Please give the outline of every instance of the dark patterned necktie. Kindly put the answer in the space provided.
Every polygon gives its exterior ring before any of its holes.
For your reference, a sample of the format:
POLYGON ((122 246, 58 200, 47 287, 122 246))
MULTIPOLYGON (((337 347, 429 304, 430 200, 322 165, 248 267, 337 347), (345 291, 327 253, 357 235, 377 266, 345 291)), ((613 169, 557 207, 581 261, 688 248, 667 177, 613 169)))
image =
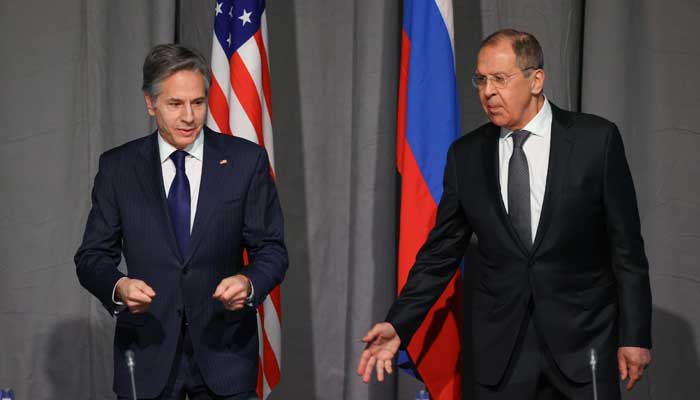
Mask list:
POLYGON ((531 219, 530 196, 529 170, 526 156, 523 150, 523 145, 530 135, 530 132, 523 130, 513 132, 511 136, 513 140, 513 152, 509 162, 508 177, 508 210, 511 221, 520 239, 529 251, 532 246, 532 232, 531 219))
POLYGON ((171 218, 179 250, 183 260, 186 256, 190 237, 190 215, 191 211, 190 204, 190 185, 185 170, 185 160, 188 153, 182 150, 178 150, 169 155, 176 167, 176 174, 169 190, 168 199, 168 204, 171 218))

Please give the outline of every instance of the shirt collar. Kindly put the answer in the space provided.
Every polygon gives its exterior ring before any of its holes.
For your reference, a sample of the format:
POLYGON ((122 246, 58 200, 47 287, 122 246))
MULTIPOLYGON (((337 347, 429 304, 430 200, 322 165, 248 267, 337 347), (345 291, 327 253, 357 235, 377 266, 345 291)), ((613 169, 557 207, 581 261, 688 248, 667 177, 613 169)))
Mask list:
MULTIPOLYGON (((185 151, 191 156, 195 158, 200 161, 204 160, 203 159, 203 141, 204 133, 202 129, 193 143, 183 149, 185 151)), ((160 159, 161 163, 164 163, 170 156, 177 149, 169 143, 163 139, 159 131, 157 136, 158 140, 158 143, 160 159)))
MULTIPOLYGON (((551 107, 548 100, 545 95, 544 103, 542 107, 533 119, 532 119, 521 129, 528 131, 533 135, 545 138, 549 136, 551 131, 552 113, 551 107)), ((505 128, 501 127, 500 134, 501 139, 507 139, 513 132, 505 128)))

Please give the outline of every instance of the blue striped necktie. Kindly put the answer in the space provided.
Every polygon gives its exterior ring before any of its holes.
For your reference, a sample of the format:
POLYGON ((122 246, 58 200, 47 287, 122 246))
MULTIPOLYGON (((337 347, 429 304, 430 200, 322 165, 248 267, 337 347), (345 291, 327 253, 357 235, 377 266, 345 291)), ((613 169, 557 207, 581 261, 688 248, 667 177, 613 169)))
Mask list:
POLYGON ((190 216, 191 212, 190 201, 190 185, 185 170, 185 160, 188 153, 182 150, 178 150, 169 155, 175 165, 176 173, 168 194, 168 205, 177 243, 183 260, 186 256, 190 237, 190 216))

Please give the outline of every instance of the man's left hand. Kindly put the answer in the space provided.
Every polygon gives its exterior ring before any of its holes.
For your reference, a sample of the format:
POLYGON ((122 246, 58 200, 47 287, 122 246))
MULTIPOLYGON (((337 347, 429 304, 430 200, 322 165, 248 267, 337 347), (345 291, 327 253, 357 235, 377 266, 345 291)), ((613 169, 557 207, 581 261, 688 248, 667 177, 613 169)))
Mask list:
POLYGON ((251 286, 248 277, 240 274, 223 279, 217 287, 212 297, 217 300, 221 301, 226 309, 233 311, 239 310, 245 307, 247 299, 250 294, 250 290, 251 286))
POLYGON ((651 361, 651 354, 649 349, 637 347, 619 347, 617 355, 618 359, 618 364, 620 375, 620 379, 624 381, 629 378, 626 388, 628 391, 632 389, 636 382, 642 378, 645 368, 651 361))

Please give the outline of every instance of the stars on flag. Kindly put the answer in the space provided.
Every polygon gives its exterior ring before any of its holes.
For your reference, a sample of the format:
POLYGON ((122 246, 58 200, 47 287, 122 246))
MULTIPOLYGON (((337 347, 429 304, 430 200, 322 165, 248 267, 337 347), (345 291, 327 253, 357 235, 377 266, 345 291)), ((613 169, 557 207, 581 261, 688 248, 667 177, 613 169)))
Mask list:
POLYGON ((242 21, 242 26, 245 26, 246 23, 252 23, 251 19, 250 18, 252 14, 252 12, 248 12, 245 8, 243 11, 243 13, 238 19, 242 21))
MULTIPOLYGON (((237 19, 241 20, 242 26, 244 26, 248 23, 252 24, 251 17, 253 13, 248 11, 244 8, 243 12, 237 19)), ((216 2, 215 13, 216 13, 215 17, 223 13, 222 6, 223 8, 223 2, 216 2)), ((234 7, 230 6, 228 14, 229 18, 232 19, 234 18, 234 7)), ((229 45, 230 47, 230 42, 229 45)))

